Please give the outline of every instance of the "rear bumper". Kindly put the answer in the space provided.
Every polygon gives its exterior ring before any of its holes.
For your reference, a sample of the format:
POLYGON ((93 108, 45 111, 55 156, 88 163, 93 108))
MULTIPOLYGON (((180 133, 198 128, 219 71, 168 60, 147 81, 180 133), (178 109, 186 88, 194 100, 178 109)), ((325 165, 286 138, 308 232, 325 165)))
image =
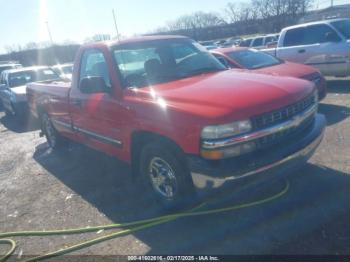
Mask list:
POLYGON ((252 180, 269 179, 277 175, 290 173, 308 161, 322 140, 326 124, 326 120, 323 115, 317 114, 313 125, 309 131, 299 139, 284 143, 264 151, 253 154, 248 157, 242 157, 239 159, 229 159, 218 161, 209 161, 197 156, 189 155, 188 160, 193 182, 195 186, 196 190, 199 195, 208 194, 219 189, 248 182, 252 180))

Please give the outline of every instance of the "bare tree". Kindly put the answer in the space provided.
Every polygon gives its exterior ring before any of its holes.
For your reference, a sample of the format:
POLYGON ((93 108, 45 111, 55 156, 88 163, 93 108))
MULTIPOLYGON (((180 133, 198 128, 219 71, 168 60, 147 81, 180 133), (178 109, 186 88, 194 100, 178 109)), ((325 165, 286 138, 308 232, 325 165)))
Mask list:
POLYGON ((255 9, 253 9, 251 4, 250 3, 240 2, 232 2, 227 4, 225 9, 224 10, 225 17, 226 17, 229 23, 234 23, 244 21, 252 20, 256 19, 256 17, 257 13, 255 9))
POLYGON ((199 12, 195 12, 195 13, 188 15, 184 15, 173 21, 167 23, 167 27, 169 31, 184 30, 203 28, 221 25, 225 23, 224 19, 223 19, 217 14, 213 13, 199 12))
POLYGON ((30 42, 26 44, 24 48, 25 50, 29 50, 38 49, 39 46, 38 43, 32 42, 30 42))

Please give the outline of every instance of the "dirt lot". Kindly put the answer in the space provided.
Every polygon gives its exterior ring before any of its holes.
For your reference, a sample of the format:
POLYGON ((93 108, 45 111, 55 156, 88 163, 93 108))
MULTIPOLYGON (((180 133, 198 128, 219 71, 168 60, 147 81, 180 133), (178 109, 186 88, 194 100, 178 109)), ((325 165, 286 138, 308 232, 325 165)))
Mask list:
MULTIPOLYGON (((325 139, 310 162, 292 177, 290 190, 286 196, 278 201, 250 209, 198 218, 185 218, 93 246, 73 254, 204 254, 350 254, 350 117, 350 80, 330 79, 328 83, 329 87, 329 95, 320 106, 320 112, 326 115, 328 123, 325 139)), ((0 112, 0 232, 23 230, 41 230, 69 228, 124 222, 149 217, 158 213, 143 196, 130 178, 130 168, 119 161, 79 146, 73 146, 56 154, 49 150, 44 138, 39 138, 39 132, 31 126, 20 126, 0 112)), ((16 238, 20 246, 15 253, 38 255, 90 238, 101 236, 107 232, 86 235, 27 238, 16 238)), ((243 202, 245 198, 235 196, 235 202, 243 202)), ((254 192, 250 192, 250 197, 255 197, 254 192)), ((5 252, 4 248, 0 246, 0 252, 5 252)))

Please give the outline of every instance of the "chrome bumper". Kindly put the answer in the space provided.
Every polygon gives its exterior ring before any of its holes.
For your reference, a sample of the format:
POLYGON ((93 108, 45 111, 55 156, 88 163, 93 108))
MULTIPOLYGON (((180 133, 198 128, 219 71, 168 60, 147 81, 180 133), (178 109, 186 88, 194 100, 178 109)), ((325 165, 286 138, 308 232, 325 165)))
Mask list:
POLYGON ((257 178, 258 179, 263 179, 283 173, 289 173, 307 162, 323 139, 326 121, 323 115, 317 114, 315 118, 315 122, 311 132, 307 134, 299 141, 294 141, 284 148, 283 147, 277 150, 279 152, 271 152, 274 156, 273 161, 269 162, 269 157, 261 153, 261 158, 265 157, 267 160, 265 164, 253 166, 244 170, 235 170, 235 165, 232 165, 231 175, 225 175, 231 171, 227 165, 223 168, 220 164, 209 167, 207 160, 196 158, 188 160, 194 185, 197 191, 200 195, 209 193, 230 185, 239 183, 238 182, 257 178), (276 160, 276 153, 280 155, 280 159, 276 160), (212 172, 205 172, 207 171, 214 171, 212 172), (203 172, 200 172, 202 168, 203 172))

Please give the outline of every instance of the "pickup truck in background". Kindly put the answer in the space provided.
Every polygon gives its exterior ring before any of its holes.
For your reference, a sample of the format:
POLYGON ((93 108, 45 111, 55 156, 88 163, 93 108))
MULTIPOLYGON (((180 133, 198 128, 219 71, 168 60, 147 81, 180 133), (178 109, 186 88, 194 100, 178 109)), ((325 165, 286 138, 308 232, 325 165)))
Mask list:
POLYGON ((74 64, 72 82, 31 83, 27 87, 27 95, 31 112, 41 120, 42 131, 52 149, 64 146, 68 139, 76 141, 130 163, 134 174, 147 184, 140 190, 148 192, 166 208, 183 206, 197 195, 219 190, 239 180, 244 183, 253 178, 271 178, 277 174, 289 172, 305 163, 321 142, 326 124, 324 116, 317 113, 318 103, 317 92, 314 83, 300 79, 242 72, 227 69, 201 45, 189 38, 177 36, 149 36, 114 42, 101 42, 80 47, 74 64))
POLYGON ((0 78, 0 99, 4 108, 6 115, 11 116, 13 115, 21 118, 27 115, 28 111, 27 105, 26 88, 26 84, 33 82, 40 81, 57 80, 61 78, 57 75, 54 71, 48 67, 44 66, 37 66, 35 67, 28 67, 12 69, 6 70, 1 73, 0 78))
POLYGON ((310 65, 320 70, 323 75, 328 76, 344 77, 350 75, 350 19, 334 19, 332 20, 328 20, 309 23, 296 25, 291 27, 284 28, 281 32, 277 45, 277 48, 262 50, 277 57, 288 61, 310 65))

